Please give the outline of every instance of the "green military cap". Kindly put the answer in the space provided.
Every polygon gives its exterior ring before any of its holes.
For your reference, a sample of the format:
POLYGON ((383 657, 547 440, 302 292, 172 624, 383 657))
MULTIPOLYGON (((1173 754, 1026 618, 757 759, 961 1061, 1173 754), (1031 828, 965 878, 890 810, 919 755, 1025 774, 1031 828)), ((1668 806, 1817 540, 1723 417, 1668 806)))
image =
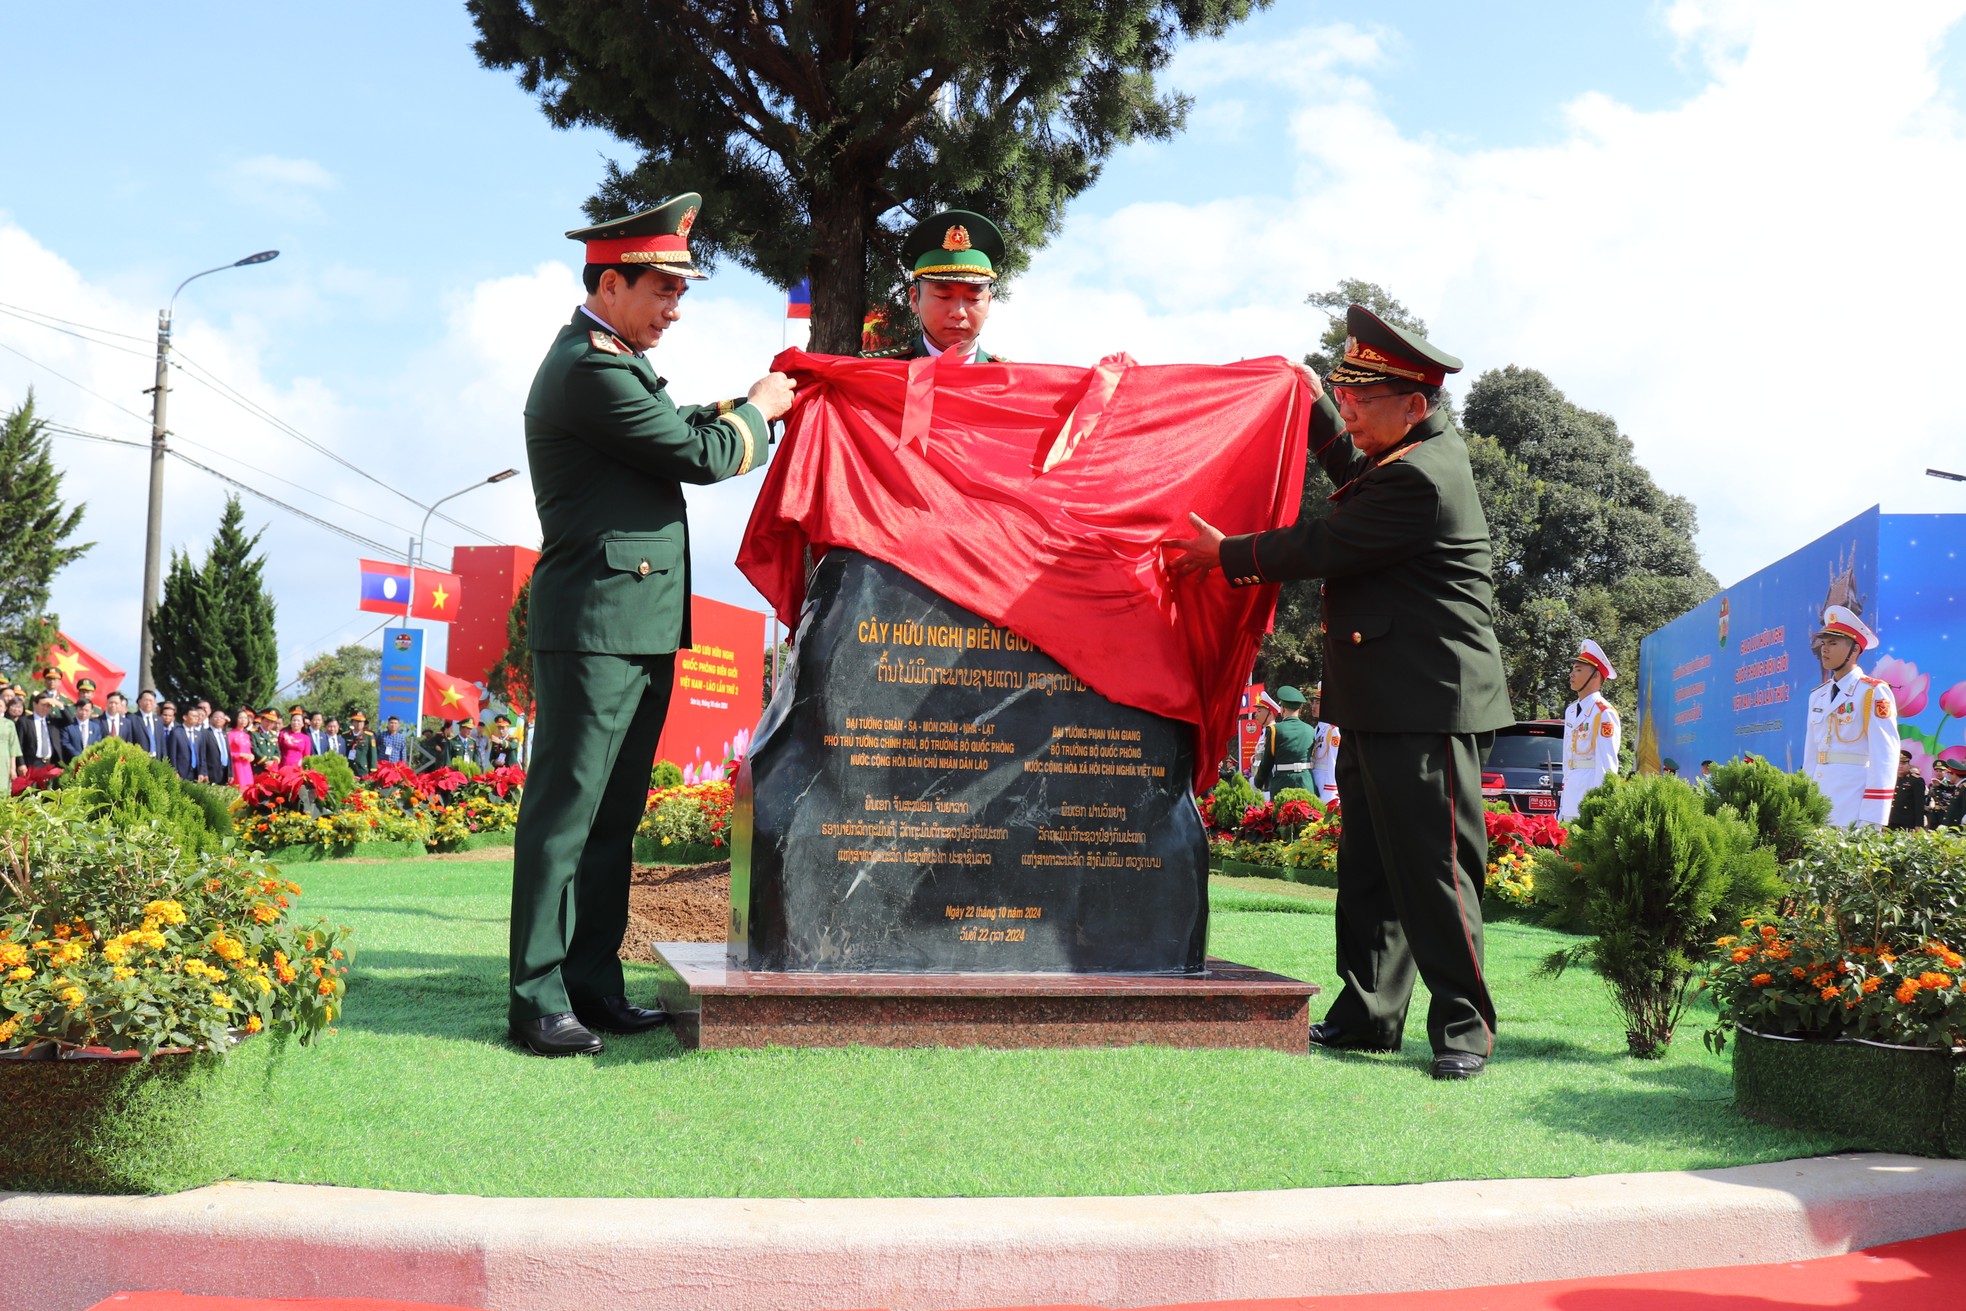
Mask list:
POLYGON ((1330 385, 1360 387, 1384 383, 1414 382, 1433 387, 1441 386, 1447 374, 1460 372, 1463 361, 1438 349, 1423 338, 1387 323, 1363 307, 1355 304, 1348 307, 1346 347, 1342 361, 1326 378, 1330 385))
POLYGON ((980 283, 994 282, 1005 256, 1005 240, 998 226, 980 213, 948 209, 916 224, 903 241, 902 263, 909 277, 923 280, 980 283))
POLYGON ((1293 686, 1284 686, 1277 691, 1275 699, 1279 705, 1286 707, 1292 707, 1303 706, 1306 702, 1306 698, 1300 690, 1293 686))
POLYGON ((79 691, 94 691, 96 688, 95 680, 88 678, 77 679, 76 686, 79 691))
POLYGON ((585 262, 598 265, 646 264, 663 272, 689 279, 700 279, 709 276, 695 265, 686 241, 702 206, 702 196, 693 192, 674 197, 651 209, 565 233, 568 238, 585 242, 585 262))

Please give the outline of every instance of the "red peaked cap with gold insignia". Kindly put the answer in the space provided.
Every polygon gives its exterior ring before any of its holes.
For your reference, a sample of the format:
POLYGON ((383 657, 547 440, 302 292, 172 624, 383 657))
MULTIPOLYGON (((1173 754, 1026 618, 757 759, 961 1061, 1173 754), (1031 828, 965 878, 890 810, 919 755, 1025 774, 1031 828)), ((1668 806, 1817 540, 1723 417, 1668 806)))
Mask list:
POLYGON ((1360 305, 1353 304, 1347 309, 1347 339, 1342 363, 1332 369, 1326 381, 1333 386, 1363 387, 1377 384, 1407 382, 1439 387, 1447 374, 1461 371, 1462 361, 1438 349, 1423 338, 1388 323, 1360 305))
POLYGON ((699 193, 684 193, 648 210, 565 233, 568 238, 585 243, 585 263, 599 265, 647 265, 665 273, 689 279, 700 279, 709 276, 693 262, 687 239, 703 204, 699 193))
POLYGON ((903 241, 902 262, 907 276, 921 280, 978 283, 994 283, 1006 254, 1004 236, 996 224, 982 214, 961 210, 946 210, 916 224, 903 241))

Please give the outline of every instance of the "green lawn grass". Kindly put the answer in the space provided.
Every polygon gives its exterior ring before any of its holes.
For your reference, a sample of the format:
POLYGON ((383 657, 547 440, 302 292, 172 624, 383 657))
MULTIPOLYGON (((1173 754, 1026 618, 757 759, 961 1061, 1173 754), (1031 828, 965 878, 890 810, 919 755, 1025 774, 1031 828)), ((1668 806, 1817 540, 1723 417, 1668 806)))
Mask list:
MULTIPOLYGON (((1516 923, 1491 925, 1487 958, 1501 1016, 1498 1058, 1480 1080, 1439 1084, 1427 1078, 1422 993, 1404 1052, 1384 1055, 1137 1049, 1081 1051, 831 1050, 683 1053, 668 1032, 610 1040, 601 1058, 546 1061, 520 1054, 502 1041, 508 860, 466 858, 393 863, 337 862, 297 871, 307 890, 300 911, 354 925, 358 951, 342 1023, 313 1048, 253 1041, 234 1053, 219 1080, 201 1149, 217 1177, 493 1195, 680 1196, 1074 1195, 1190 1192, 1714 1167, 1816 1154, 1839 1143, 1749 1123, 1731 1110, 1728 1064, 1702 1050, 1695 1016, 1663 1062, 1624 1057, 1621 1028, 1596 977, 1577 970, 1556 981, 1530 978, 1558 935, 1516 923)), ((1332 955, 1332 912, 1325 890, 1239 879, 1215 888, 1210 947, 1217 955, 1329 984, 1332 955)), ((630 966, 630 996, 650 995, 650 969, 630 966)))

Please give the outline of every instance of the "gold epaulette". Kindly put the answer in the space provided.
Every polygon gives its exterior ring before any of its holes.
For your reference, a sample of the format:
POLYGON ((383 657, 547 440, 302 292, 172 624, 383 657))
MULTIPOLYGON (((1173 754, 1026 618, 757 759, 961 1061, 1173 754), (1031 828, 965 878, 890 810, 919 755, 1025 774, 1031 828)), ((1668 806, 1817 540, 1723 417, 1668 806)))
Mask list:
POLYGON ((597 330, 589 332, 590 345, 595 349, 611 354, 619 355, 633 353, 616 337, 608 333, 597 330))

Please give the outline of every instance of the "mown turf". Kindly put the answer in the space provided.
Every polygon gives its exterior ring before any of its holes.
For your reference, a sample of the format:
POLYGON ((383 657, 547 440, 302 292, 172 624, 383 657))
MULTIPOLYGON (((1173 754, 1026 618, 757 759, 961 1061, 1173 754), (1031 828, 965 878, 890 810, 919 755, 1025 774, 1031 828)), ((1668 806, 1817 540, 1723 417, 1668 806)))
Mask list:
MULTIPOLYGON (((521 1055, 502 1041, 508 861, 338 862, 297 872, 308 889, 301 910, 355 925, 359 952, 340 1029, 312 1048, 249 1043, 230 1059, 201 1148, 215 1176, 493 1195, 816 1196, 1158 1193, 1703 1168, 1808 1155, 1838 1147, 1831 1139, 1749 1123, 1731 1111, 1727 1062, 1706 1054, 1691 1023, 1663 1062, 1625 1058, 1620 1027, 1595 976, 1575 970, 1557 982, 1529 977, 1557 936, 1515 923, 1490 928, 1489 966, 1500 1009, 1501 1047, 1488 1075, 1466 1084, 1428 1080, 1420 994, 1405 1051, 1394 1055, 1284 1054, 1142 1048, 1100 1051, 856 1050, 683 1053, 669 1034, 611 1039, 602 1058, 548 1061, 521 1055)), ((1217 955, 1329 984, 1332 949, 1330 904, 1290 884, 1260 891, 1247 880, 1216 889, 1211 945, 1217 955)), ((646 995, 650 970, 630 966, 630 995, 646 995)))

